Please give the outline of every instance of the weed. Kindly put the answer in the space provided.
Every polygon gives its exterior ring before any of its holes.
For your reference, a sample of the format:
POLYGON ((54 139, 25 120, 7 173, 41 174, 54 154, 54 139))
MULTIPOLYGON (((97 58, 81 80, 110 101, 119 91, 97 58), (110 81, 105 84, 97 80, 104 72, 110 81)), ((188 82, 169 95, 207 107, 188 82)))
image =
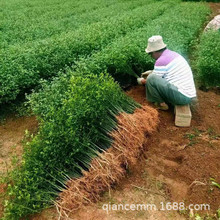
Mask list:
POLYGON ((192 146, 197 143, 198 143, 198 136, 199 138, 204 131, 202 130, 197 129, 199 128, 193 128, 193 132, 191 133, 187 133, 183 136, 188 139, 189 139, 189 143, 188 146, 192 146))
POLYGON ((164 183, 160 181, 156 180, 155 185, 156 183, 156 189, 160 190, 164 189, 164 183))
POLYGON ((215 132, 213 128, 208 128, 207 132, 210 138, 210 139, 215 140, 219 139, 220 135, 215 132))
POLYGON ((195 220, 203 220, 203 219, 199 214, 195 214, 195 220))
POLYGON ((198 138, 198 135, 193 133, 186 133, 184 136, 184 137, 189 139, 189 142, 187 146, 192 146, 197 143, 198 143, 197 136, 198 138))
POLYGON ((188 212, 187 209, 181 209, 177 211, 182 215, 187 215, 188 212))
POLYGON ((139 218, 140 216, 140 218, 144 216, 145 216, 146 212, 146 211, 139 210, 135 215, 136 218, 139 218))
POLYGON ((143 173, 142 171, 141 177, 144 178, 148 178, 149 176, 148 172, 147 172, 145 169, 143 173))
POLYGON ((217 181, 213 178, 210 178, 211 184, 211 185, 216 187, 220 189, 220 184, 216 182, 217 181))

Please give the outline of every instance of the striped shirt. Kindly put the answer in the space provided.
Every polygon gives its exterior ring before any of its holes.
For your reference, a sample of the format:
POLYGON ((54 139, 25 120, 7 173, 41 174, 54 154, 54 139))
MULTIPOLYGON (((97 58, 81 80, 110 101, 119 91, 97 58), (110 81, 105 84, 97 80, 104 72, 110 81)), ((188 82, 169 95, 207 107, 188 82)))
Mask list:
POLYGON ((196 97, 196 91, 192 72, 190 67, 184 57, 183 57, 179 54, 173 51, 166 49, 156 61, 153 72, 153 74, 156 74, 164 78, 172 84, 177 87, 178 91, 182 93, 184 95, 190 98, 196 97))

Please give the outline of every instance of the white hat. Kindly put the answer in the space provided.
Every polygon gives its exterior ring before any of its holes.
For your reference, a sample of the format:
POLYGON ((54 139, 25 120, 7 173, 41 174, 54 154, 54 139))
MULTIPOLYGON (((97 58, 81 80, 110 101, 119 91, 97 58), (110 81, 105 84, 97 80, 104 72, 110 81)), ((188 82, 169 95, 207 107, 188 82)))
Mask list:
POLYGON ((164 44, 162 37, 159 35, 155 35, 157 36, 153 36, 148 39, 148 44, 146 50, 145 48, 146 53, 149 53, 157 51, 162 49, 166 47, 168 45, 164 44))

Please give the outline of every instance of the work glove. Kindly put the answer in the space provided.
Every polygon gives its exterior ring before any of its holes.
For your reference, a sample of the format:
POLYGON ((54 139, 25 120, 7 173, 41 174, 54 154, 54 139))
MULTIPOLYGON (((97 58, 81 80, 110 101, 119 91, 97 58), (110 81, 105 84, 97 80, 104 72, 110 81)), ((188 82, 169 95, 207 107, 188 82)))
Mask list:
POLYGON ((153 71, 154 70, 149 70, 147 71, 142 73, 141 76, 141 77, 146 79, 150 73, 151 74, 153 71))

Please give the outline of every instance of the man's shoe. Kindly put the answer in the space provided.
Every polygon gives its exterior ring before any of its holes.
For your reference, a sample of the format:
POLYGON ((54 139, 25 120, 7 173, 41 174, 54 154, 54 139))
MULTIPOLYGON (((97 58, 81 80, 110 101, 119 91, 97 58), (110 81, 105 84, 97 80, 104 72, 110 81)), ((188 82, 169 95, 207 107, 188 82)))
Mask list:
POLYGON ((165 102, 163 103, 154 103, 154 104, 157 108, 157 109, 165 111, 169 109, 169 107, 165 102))

